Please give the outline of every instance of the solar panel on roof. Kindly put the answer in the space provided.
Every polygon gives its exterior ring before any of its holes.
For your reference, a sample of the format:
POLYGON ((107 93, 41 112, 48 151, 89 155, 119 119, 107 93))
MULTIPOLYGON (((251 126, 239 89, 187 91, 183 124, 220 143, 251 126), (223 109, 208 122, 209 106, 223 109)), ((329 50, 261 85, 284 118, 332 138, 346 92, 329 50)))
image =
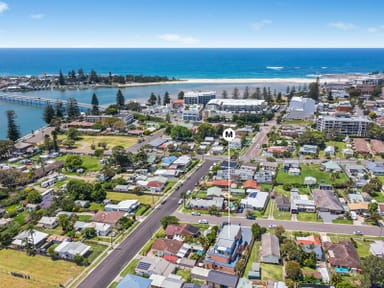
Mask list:
POLYGON ((151 265, 151 264, 144 262, 139 262, 137 266, 137 269, 144 270, 148 270, 151 265))

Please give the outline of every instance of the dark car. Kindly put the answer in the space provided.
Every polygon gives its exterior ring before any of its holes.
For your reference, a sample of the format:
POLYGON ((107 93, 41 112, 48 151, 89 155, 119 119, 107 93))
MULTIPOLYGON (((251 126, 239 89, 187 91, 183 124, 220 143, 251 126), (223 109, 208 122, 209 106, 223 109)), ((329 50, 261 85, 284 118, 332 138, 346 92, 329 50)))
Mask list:
POLYGON ((252 214, 248 214, 247 216, 246 214, 246 218, 250 220, 255 220, 256 218, 256 216, 252 214))

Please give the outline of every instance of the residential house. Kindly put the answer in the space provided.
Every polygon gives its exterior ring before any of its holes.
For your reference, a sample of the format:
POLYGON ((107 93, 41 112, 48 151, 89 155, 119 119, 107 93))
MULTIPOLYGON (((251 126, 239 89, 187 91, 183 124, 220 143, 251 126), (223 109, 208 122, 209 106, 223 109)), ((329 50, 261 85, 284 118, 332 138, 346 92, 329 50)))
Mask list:
POLYGON ((187 236, 197 237, 200 233, 198 227, 193 226, 189 224, 170 224, 166 227, 165 231, 165 235, 170 239, 181 239, 187 236))
POLYGON ((95 222, 90 222, 76 221, 74 224, 74 229, 77 231, 82 231, 82 230, 91 228, 95 229, 96 235, 99 236, 107 236, 112 230, 112 226, 111 224, 95 222))
POLYGON ((384 142, 379 140, 371 139, 370 142, 371 147, 371 151, 376 155, 379 154, 383 154, 384 152, 384 142))
POLYGON ((342 171, 342 169, 338 164, 337 162, 331 160, 326 162, 325 162, 321 164, 321 169, 327 172, 333 173, 334 172, 338 172, 342 171))
POLYGON ((176 265, 168 261, 163 259, 163 258, 151 256, 146 256, 142 258, 141 258, 138 263, 135 269, 136 274, 141 276, 146 275, 150 275, 155 274, 160 275, 167 276, 174 272, 176 268, 176 265))
POLYGON ((261 170, 263 171, 256 172, 254 178, 255 179, 257 183, 264 184, 268 184, 272 183, 275 176, 275 172, 274 171, 266 170, 261 170))
POLYGON ((211 207, 211 206, 215 206, 221 210, 224 206, 224 198, 220 197, 214 197, 211 199, 191 199, 189 203, 189 207, 192 209, 207 209, 211 207))
POLYGON ((12 245, 22 248, 23 247, 28 243, 34 247, 35 249, 40 247, 45 242, 49 235, 50 234, 48 234, 34 229, 30 231, 26 230, 23 231, 13 238, 12 245))
POLYGON ((229 224, 223 226, 220 232, 217 237, 215 245, 207 251, 206 256, 204 260, 204 264, 206 268, 216 270, 227 273, 231 274, 235 274, 236 270, 235 267, 240 255, 247 245, 252 241, 252 237, 248 228, 243 231, 240 225, 229 224))
POLYGON ((304 185, 315 185, 317 182, 316 178, 311 176, 308 176, 304 178, 304 185))
POLYGON ((236 161, 229 161, 229 162, 225 160, 226 161, 222 161, 221 165, 221 169, 233 169, 237 168, 238 164, 236 161))
POLYGON ((222 189, 220 187, 214 186, 207 189, 207 197, 221 197, 222 195, 222 189))
POLYGON ((283 146, 271 146, 267 148, 267 152, 273 154, 282 154, 286 152, 288 152, 288 151, 287 147, 283 146))
POLYGON ((284 196, 276 196, 275 200, 276 202, 277 209, 280 211, 290 211, 291 205, 289 200, 286 196, 282 195, 284 196))
POLYGON ((261 279, 261 267, 260 263, 253 262, 252 264, 252 268, 251 269, 248 273, 248 279, 261 279))
POLYGON ((154 255, 159 257, 170 256, 176 256, 178 252, 183 245, 183 242, 181 241, 165 238, 157 238, 151 246, 150 255, 154 255))
POLYGON ((304 252, 308 253, 315 252, 316 256, 316 257, 318 260, 322 260, 323 258, 323 253, 320 240, 318 236, 314 235, 309 235, 311 236, 301 237, 296 237, 296 242, 301 245, 304 251, 304 252))
POLYGON ((366 164, 366 166, 368 170, 372 175, 377 176, 384 176, 384 165, 381 163, 374 162, 370 162, 366 164))
POLYGON ((58 218, 56 217, 51 217, 43 216, 39 221, 37 225, 45 229, 53 229, 57 227, 58 225, 58 218))
POLYGON ((162 158, 161 163, 161 167, 165 167, 166 168, 170 166, 177 158, 176 156, 168 156, 170 157, 166 157, 162 158))
POLYGON ((57 246, 54 250, 54 252, 58 254, 60 258, 66 259, 73 260, 75 256, 80 256, 84 257, 89 253, 92 251, 91 246, 85 244, 81 242, 63 242, 57 246))
POLYGON ((208 278, 208 275, 211 270, 196 266, 191 269, 191 277, 194 279, 196 279, 204 281, 208 278))
POLYGON ((236 138, 234 139, 231 141, 230 141, 228 145, 230 149, 241 149, 242 147, 242 143, 240 138, 236 138))
POLYGON ((11 223, 14 222, 14 219, 10 218, 0 218, 0 230, 4 229, 6 227, 11 223))
POLYGON ((260 258, 263 263, 279 264, 281 258, 280 254, 279 239, 274 234, 270 233, 266 233, 262 235, 262 240, 261 238, 262 246, 260 252, 260 258))
POLYGON ((377 240, 370 244, 370 250, 371 254, 377 257, 379 257, 384 258, 384 241, 380 240, 377 240))
POLYGON ((118 284, 116 287, 117 288, 151 288, 151 284, 152 280, 150 279, 135 275, 129 274, 127 274, 118 284))
POLYGON ((346 148, 342 150, 343 155, 345 158, 349 158, 353 157, 354 153, 354 151, 353 150, 349 148, 346 148))
POLYGON ((348 203, 348 205, 349 211, 353 211, 359 214, 363 213, 368 211, 368 204, 370 203, 364 202, 358 202, 356 203, 348 203))
POLYGON ((299 154, 304 155, 313 155, 317 154, 317 152, 318 146, 314 145, 304 145, 300 148, 299 153, 299 154))
POLYGON ((157 169, 154 173, 155 176, 157 176, 165 178, 176 178, 179 174, 179 170, 175 169, 157 169))
POLYGON ((108 212, 113 211, 130 213, 137 209, 138 208, 140 204, 138 200, 125 200, 123 201, 122 201, 117 204, 109 204, 105 205, 105 211, 108 212))
POLYGON ((88 208, 90 204, 90 201, 88 200, 75 200, 74 202, 76 206, 80 207, 81 208, 88 208))
POLYGON ((266 192, 259 191, 255 192, 252 192, 248 194, 246 198, 242 199, 241 198, 240 205, 243 207, 247 209, 261 210, 265 209, 268 202, 269 196, 270 195, 266 192))
POLYGON ((326 148, 324 150, 325 156, 326 156, 330 157, 335 155, 335 147, 333 146, 326 146, 326 148))
POLYGON ((152 281, 151 283, 151 287, 156 288, 182 288, 184 282, 181 275, 171 274, 167 276, 153 274, 148 278, 152 281))
POLYGON ((235 275, 229 275, 229 274, 211 270, 208 275, 206 282, 209 287, 216 288, 236 288, 239 280, 239 276, 235 275))
POLYGON ((274 162, 263 162, 261 163, 260 164, 260 169, 264 170, 275 171, 276 171, 278 167, 278 163, 274 162))
POLYGON ((248 169, 243 169, 242 167, 239 169, 235 169, 233 174, 240 177, 241 180, 248 180, 253 179, 253 178, 255 174, 256 173, 252 170, 248 169))
POLYGON ((340 214, 344 212, 344 211, 343 207, 333 191, 329 190, 314 189, 312 192, 314 201, 315 201, 317 211, 324 212, 329 212, 333 214, 340 214))
POLYGON ((217 186, 223 188, 228 188, 230 185, 231 183, 232 182, 224 179, 220 179, 222 180, 214 180, 208 183, 214 186, 217 186))
POLYGON ((126 215, 126 213, 125 212, 115 211, 99 211, 92 217, 92 221, 100 223, 106 223, 114 226, 120 219, 126 215))
POLYGON ((355 164, 347 164, 345 167, 345 171, 350 179, 354 181, 357 188, 360 188, 364 186, 367 182, 366 175, 368 172, 365 168, 364 166, 355 164))
POLYGON ((316 210, 315 201, 311 200, 308 199, 308 195, 300 195, 298 191, 296 190, 291 190, 290 193, 291 213, 295 214, 301 212, 315 212, 316 210))
POLYGON ((351 241, 342 241, 338 243, 325 242, 324 245, 326 252, 328 262, 334 269, 336 273, 341 270, 335 268, 346 268, 350 272, 361 272, 361 266, 359 257, 356 249, 351 241))
POLYGON ((189 166, 192 162, 192 160, 190 156, 186 155, 183 155, 179 157, 172 163, 172 166, 176 166, 176 169, 178 169, 182 170, 189 166))
POLYGON ((165 183, 157 181, 148 181, 146 185, 147 188, 152 192, 160 192, 164 189, 165 185, 165 183))
POLYGON ((368 155, 370 154, 370 150, 367 143, 365 139, 359 138, 354 138, 353 141, 353 147, 356 152, 363 155, 368 155))
POLYGON ((254 180, 246 180, 243 184, 243 188, 246 189, 260 189, 260 187, 258 186, 256 181, 254 180))

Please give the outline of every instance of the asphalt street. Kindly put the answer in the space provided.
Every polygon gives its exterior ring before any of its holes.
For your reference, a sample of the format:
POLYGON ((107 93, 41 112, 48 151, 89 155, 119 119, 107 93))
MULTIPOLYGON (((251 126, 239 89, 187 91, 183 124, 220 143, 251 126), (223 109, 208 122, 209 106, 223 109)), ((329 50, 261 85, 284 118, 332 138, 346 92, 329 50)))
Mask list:
MULTIPOLYGON (((270 225, 281 225, 287 230, 314 232, 340 233, 343 234, 353 234, 354 231, 357 230, 361 231, 364 235, 377 236, 383 236, 384 227, 371 226, 367 225, 360 225, 336 224, 329 224, 318 222, 285 221, 283 220, 271 220, 263 219, 249 220, 243 217, 232 216, 231 219, 231 223, 236 224, 240 224, 243 226, 251 226, 254 222, 258 223, 261 227, 267 227, 270 225)), ((224 222, 228 222, 228 218, 223 216, 220 217, 207 215, 195 216, 188 214, 184 214, 179 212, 175 212, 174 215, 184 222, 197 223, 199 219, 207 219, 209 224, 216 224, 220 225, 224 222)))
POLYGON ((120 272, 135 256, 150 239, 160 227, 160 219, 166 215, 170 215, 175 212, 178 206, 178 202, 181 196, 181 193, 193 189, 200 179, 208 173, 209 169, 212 165, 214 161, 206 160, 199 169, 183 182, 182 186, 169 196, 167 200, 162 204, 150 215, 124 240, 78 285, 81 288, 105 288, 111 283, 120 272))

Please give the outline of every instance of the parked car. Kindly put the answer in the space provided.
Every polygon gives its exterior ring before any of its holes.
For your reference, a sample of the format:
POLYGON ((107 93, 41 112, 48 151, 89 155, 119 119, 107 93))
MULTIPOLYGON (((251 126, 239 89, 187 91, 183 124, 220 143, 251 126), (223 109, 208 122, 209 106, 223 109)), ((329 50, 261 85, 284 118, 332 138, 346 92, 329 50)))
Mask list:
POLYGON ((273 229, 277 227, 277 225, 275 224, 271 224, 267 226, 269 227, 267 228, 273 229))
POLYGON ((208 220, 204 219, 201 219, 197 222, 200 224, 208 224, 208 220))
POLYGON ((359 230, 354 230, 353 233, 355 235, 363 235, 363 232, 359 230))
POLYGON ((249 214, 245 217, 250 220, 255 220, 256 218, 256 216, 252 214, 249 214))
POLYGON ((178 205, 182 204, 184 200, 183 199, 179 199, 178 204, 178 205))
POLYGON ((192 215, 195 216, 199 216, 202 214, 199 212, 194 211, 190 214, 192 215))

